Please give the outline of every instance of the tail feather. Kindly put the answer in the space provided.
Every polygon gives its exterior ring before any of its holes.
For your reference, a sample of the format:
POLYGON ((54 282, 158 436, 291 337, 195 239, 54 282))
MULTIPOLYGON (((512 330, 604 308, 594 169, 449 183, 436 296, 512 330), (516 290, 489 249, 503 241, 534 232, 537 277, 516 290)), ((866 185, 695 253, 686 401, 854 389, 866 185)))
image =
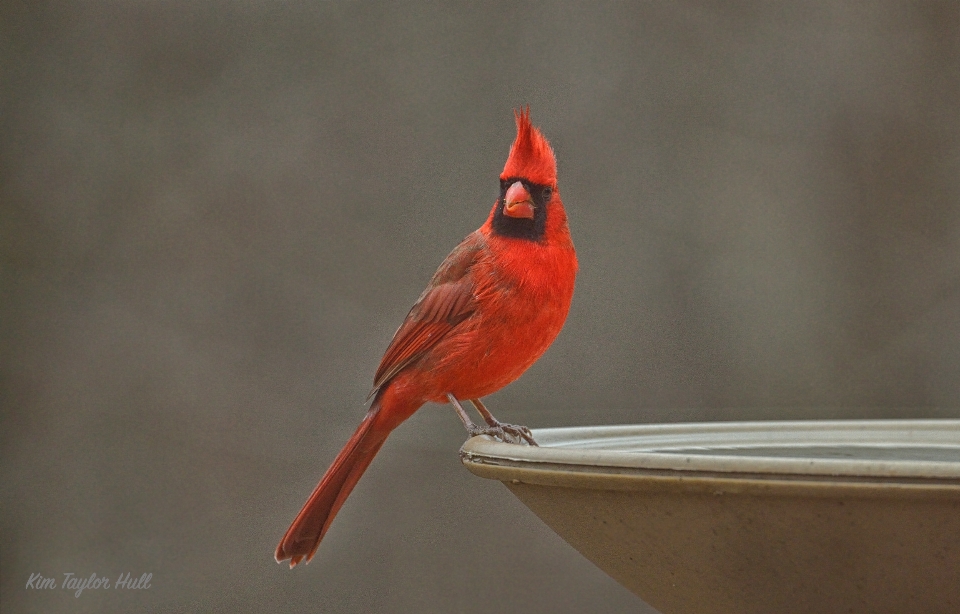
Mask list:
POLYGON ((291 569, 305 558, 308 563, 312 558, 331 523, 348 496, 383 444, 390 430, 377 427, 376 420, 380 407, 376 400, 364 419, 336 458, 306 502, 278 545, 275 556, 278 563, 289 558, 291 569))

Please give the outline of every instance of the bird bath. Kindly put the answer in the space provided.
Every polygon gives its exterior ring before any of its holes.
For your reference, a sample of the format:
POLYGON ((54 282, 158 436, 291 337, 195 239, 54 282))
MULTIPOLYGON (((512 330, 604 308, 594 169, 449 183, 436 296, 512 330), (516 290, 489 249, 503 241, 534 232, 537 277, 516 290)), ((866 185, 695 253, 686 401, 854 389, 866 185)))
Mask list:
POLYGON ((538 429, 532 431, 540 447, 500 443, 486 436, 469 439, 461 449, 462 462, 476 475, 501 481, 530 509, 584 556, 663 614, 826 612, 960 612, 960 420, 884 420, 670 424, 538 429))

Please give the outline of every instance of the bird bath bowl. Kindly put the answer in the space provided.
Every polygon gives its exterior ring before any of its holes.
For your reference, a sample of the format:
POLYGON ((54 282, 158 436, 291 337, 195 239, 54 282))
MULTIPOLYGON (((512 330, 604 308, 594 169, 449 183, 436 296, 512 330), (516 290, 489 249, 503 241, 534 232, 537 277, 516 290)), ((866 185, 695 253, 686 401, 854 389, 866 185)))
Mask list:
POLYGON ((885 420, 669 424, 540 429, 532 431, 541 447, 501 443, 485 436, 469 439, 460 451, 465 466, 478 476, 502 481, 522 502, 584 556, 663 614, 826 612, 960 613, 960 420, 885 420))

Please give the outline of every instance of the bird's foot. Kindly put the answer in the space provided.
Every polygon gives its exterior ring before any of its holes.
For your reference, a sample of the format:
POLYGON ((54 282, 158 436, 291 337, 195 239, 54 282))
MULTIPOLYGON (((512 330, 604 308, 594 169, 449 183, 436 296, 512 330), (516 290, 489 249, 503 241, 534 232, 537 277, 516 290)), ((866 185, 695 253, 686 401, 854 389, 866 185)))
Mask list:
POLYGON ((496 423, 498 424, 485 426, 473 425, 467 429, 470 436, 487 435, 506 443, 518 444, 525 443, 531 446, 538 446, 529 428, 525 426, 502 423, 496 423))
POLYGON ((478 398, 470 400, 487 422, 487 426, 479 426, 472 422, 460 403, 453 394, 447 393, 448 400, 454 407, 468 433, 472 437, 482 435, 490 436, 503 442, 516 444, 525 443, 531 446, 538 446, 529 428, 524 426, 502 423, 495 419, 478 398))
POLYGON ((525 441, 528 445, 538 447, 537 443, 533 437, 529 428, 522 425, 516 425, 504 423, 499 423, 500 428, 506 433, 509 433, 519 440, 525 441))

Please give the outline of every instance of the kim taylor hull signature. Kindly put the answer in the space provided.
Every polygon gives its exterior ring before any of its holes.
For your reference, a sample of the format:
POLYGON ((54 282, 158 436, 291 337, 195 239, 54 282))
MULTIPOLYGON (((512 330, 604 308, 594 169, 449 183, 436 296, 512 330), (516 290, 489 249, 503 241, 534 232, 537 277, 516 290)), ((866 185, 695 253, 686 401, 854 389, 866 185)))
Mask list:
POLYGON ((79 577, 71 572, 66 572, 60 584, 55 577, 46 577, 39 573, 32 573, 26 583, 26 589, 43 590, 59 589, 75 591, 75 597, 79 597, 84 590, 123 589, 150 589, 153 573, 143 573, 139 578, 132 576, 129 572, 121 573, 114 583, 107 576, 99 576, 94 572, 88 577, 79 577))

